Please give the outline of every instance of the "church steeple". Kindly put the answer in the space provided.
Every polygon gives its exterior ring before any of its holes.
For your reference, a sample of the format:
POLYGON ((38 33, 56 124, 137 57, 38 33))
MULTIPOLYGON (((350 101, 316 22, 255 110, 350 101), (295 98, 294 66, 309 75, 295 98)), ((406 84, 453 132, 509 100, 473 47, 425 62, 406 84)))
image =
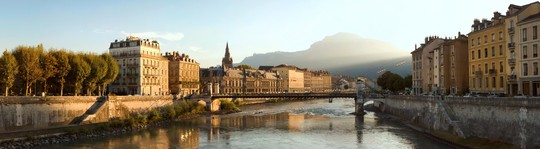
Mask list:
POLYGON ((232 57, 230 57, 229 47, 228 46, 228 41, 226 44, 226 49, 225 56, 222 60, 222 65, 223 69, 225 69, 232 68, 233 66, 233 62, 232 57))

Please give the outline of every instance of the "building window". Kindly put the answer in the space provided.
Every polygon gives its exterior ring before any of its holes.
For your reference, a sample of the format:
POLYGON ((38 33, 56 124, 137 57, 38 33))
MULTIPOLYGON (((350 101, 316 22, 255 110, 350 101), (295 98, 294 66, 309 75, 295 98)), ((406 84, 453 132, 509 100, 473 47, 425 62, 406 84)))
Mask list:
POLYGON ((510 43, 514 43, 514 35, 510 35, 510 43))
POLYGON ((496 88, 496 77, 492 77, 492 88, 496 88))
POLYGON ((528 74, 528 64, 527 63, 523 63, 523 76, 527 76, 528 74))
POLYGON ((484 57, 487 58, 488 56, 488 49, 486 47, 484 50, 484 57))
POLYGON ((487 77, 485 77, 485 87, 488 88, 489 88, 489 78, 487 77))
POLYGON ((503 32, 499 32, 499 40, 502 40, 503 38, 503 32))
POLYGON ((538 75, 538 62, 534 62, 533 65, 533 75, 538 75))
POLYGON ((471 56, 472 60, 474 60, 475 54, 475 53, 476 52, 472 51, 471 55, 473 56, 471 56))
POLYGON ((479 52, 477 54, 477 58, 480 59, 481 57, 481 50, 476 51, 479 52))
POLYGON ((475 67, 476 66, 472 65, 472 74, 475 74, 476 69, 475 71, 475 67))
POLYGON ((491 53, 492 57, 495 57, 495 47, 491 47, 491 53))
POLYGON ((527 57, 527 52, 528 54, 527 47, 528 46, 523 46, 522 49, 523 59, 526 59, 527 57))
POLYGON ((477 43, 479 46, 481 42, 481 38, 479 36, 477 39, 477 43))
POLYGON ((489 64, 485 63, 484 67, 485 71, 484 69, 485 72, 483 73, 488 74, 488 65, 489 64))
POLYGON ((499 45, 499 55, 502 56, 503 54, 503 46, 501 45, 499 45))
POLYGON ((527 41, 527 28, 523 28, 522 31, 522 36, 523 34, 522 39, 523 42, 527 41))
POLYGON ((534 40, 538 39, 537 38, 537 26, 533 26, 532 30, 533 29, 532 35, 533 33, 532 38, 534 40))
POLYGON ((504 77, 501 76, 499 79, 499 84, 500 88, 504 88, 504 77))
POLYGON ((492 71, 494 71, 496 66, 495 67, 495 63, 493 61, 491 66, 493 67, 491 67, 492 71))
POLYGON ((476 82, 475 78, 472 78, 472 88, 475 88, 476 86, 476 82))
POLYGON ((502 74, 504 67, 503 62, 501 60, 500 62, 500 71, 502 74))
POLYGON ((537 47, 538 49, 537 44, 533 44, 533 50, 532 48, 533 52, 533 57, 538 57, 538 52, 537 49, 538 51, 537 47))
POLYGON ((472 39, 471 42, 471 46, 474 46, 474 41, 476 40, 472 39))
POLYGON ((487 43, 488 39, 487 35, 484 35, 484 43, 487 43))
POLYGON ((492 42, 495 41, 495 34, 493 32, 491 35, 492 41, 491 39, 492 42))
POLYGON ((479 87, 477 88, 482 88, 482 78, 478 78, 478 83, 479 87))

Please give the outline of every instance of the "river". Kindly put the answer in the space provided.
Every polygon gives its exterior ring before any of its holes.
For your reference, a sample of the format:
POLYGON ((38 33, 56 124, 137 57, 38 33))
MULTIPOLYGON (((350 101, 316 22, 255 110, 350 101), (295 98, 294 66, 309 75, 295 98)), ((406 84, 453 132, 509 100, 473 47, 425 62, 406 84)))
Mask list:
POLYGON ((127 149, 150 148, 254 148, 292 148, 296 149, 329 148, 357 148, 364 149, 421 148, 438 149, 451 148, 405 126, 382 115, 370 112, 361 117, 349 114, 354 111, 353 99, 335 99, 330 104, 327 99, 314 100, 262 104, 242 106, 243 112, 225 115, 203 117, 176 122, 162 127, 149 129, 117 136, 112 136, 82 140, 68 143, 43 146, 38 147, 56 149, 67 148, 84 149, 97 148, 114 149, 118 148, 127 149))

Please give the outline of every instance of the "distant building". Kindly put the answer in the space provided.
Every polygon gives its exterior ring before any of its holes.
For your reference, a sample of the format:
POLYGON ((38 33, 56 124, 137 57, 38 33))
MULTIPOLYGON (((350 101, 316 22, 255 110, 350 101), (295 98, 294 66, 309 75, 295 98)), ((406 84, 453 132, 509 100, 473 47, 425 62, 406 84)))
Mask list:
POLYGON ((225 55, 222 62, 222 67, 213 67, 205 69, 200 69, 201 82, 204 93, 208 93, 217 94, 232 94, 253 93, 276 92, 282 92, 285 86, 285 80, 275 71, 270 70, 266 71, 262 70, 240 69, 236 69, 232 67, 232 59, 230 55, 228 44, 227 43, 225 55))
POLYGON ((463 57, 468 57, 468 37, 458 32, 458 36, 454 38, 445 38, 443 43, 439 47, 434 50, 434 53, 438 53, 438 63, 436 71, 438 71, 438 78, 439 79, 435 78, 439 87, 439 93, 446 95, 452 94, 453 95, 463 95, 467 93, 468 86, 468 76, 469 72, 468 65, 468 59, 463 57))
POLYGON ((332 77, 328 71, 310 71, 308 70, 303 72, 309 74, 309 78, 304 78, 305 82, 305 86, 309 86, 309 88, 306 87, 306 91, 320 92, 325 91, 331 91, 332 89, 332 77))
POLYGON ((132 36, 120 41, 116 40, 110 44, 109 54, 111 54, 119 66, 119 73, 116 79, 109 87, 110 92, 117 94, 123 95, 127 94, 132 95, 163 95, 169 93, 168 82, 168 60, 161 55, 159 42, 154 40, 150 41, 149 39, 142 39, 132 36))
POLYGON ((223 69, 226 69, 224 70, 231 68, 233 68, 233 60, 231 56, 230 55, 228 43, 227 42, 226 47, 225 51, 226 49, 225 55, 222 60, 222 65, 223 69))
POLYGON ((281 77, 285 80, 285 90, 283 91, 290 92, 303 92, 305 91, 304 84, 304 72, 295 66, 290 66, 283 64, 272 68, 272 70, 277 71, 281 77))
POLYGON ((195 60, 189 57, 189 55, 183 54, 179 54, 177 51, 172 53, 166 53, 164 57, 169 60, 169 86, 171 94, 178 94, 183 95, 198 94, 200 86, 199 71, 200 66, 195 60))
POLYGON ((415 50, 411 52, 413 62, 412 65, 412 76, 413 80, 412 89, 412 93, 416 95, 424 94, 428 94, 432 93, 437 90, 438 86, 438 82, 435 81, 436 78, 438 78, 438 71, 435 71, 434 68, 438 68, 438 64, 435 63, 436 59, 438 62, 438 56, 434 50, 440 46, 440 44, 444 42, 444 40, 435 36, 425 37, 425 42, 419 47, 415 47, 415 50))

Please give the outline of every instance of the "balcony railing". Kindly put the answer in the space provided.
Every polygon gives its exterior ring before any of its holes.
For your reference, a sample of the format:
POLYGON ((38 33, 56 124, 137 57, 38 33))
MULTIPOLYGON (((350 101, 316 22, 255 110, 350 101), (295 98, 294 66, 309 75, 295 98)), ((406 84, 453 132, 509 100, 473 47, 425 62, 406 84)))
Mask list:
POLYGON ((496 69, 489 69, 489 74, 492 75, 496 75, 497 72, 496 69))
POLYGON ((157 74, 145 73, 144 76, 151 77, 157 77, 162 75, 158 74, 157 74))
POLYGON ((510 58, 512 59, 508 59, 508 64, 511 65, 515 65, 516 61, 516 59, 514 58, 510 58))
POLYGON ((512 49, 516 48, 515 47, 515 43, 513 42, 509 43, 508 42, 508 47, 512 49))
POLYGON ((137 64, 126 64, 126 67, 139 67, 139 65, 137 64))
POLYGON ((510 81, 516 81, 517 77, 516 75, 508 75, 508 78, 506 78, 510 81))
POLYGON ((145 67, 156 68, 160 67, 156 64, 144 64, 145 67))
POLYGON ((479 71, 475 71, 475 75, 480 76, 482 76, 483 73, 480 69, 479 71))
POLYGON ((508 33, 510 34, 514 34, 514 27, 510 27, 509 29, 508 27, 508 33))

